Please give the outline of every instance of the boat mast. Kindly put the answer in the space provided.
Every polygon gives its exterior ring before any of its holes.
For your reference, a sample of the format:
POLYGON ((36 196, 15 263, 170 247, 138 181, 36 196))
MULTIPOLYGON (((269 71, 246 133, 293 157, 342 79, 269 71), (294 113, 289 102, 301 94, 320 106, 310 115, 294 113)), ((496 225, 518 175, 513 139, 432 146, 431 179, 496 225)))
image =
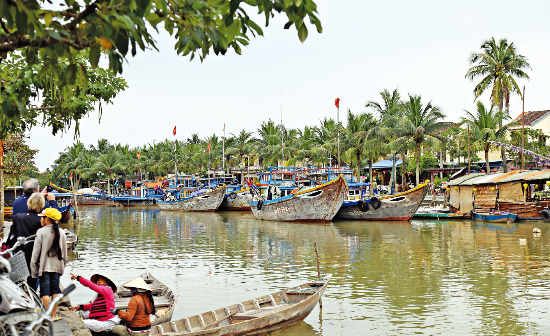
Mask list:
POLYGON ((222 147, 222 166, 225 176, 225 122, 224 124, 223 130, 222 147))
POLYGON ((285 165, 284 158, 284 129, 282 115, 283 110, 282 109, 282 101, 280 106, 281 122, 281 136, 282 154, 282 167, 286 166, 285 165))

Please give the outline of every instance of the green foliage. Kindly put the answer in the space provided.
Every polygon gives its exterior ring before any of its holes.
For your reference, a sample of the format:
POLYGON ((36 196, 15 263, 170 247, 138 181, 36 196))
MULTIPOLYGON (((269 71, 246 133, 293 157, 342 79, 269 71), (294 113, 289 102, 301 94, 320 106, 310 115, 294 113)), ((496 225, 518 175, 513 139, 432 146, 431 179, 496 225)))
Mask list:
MULTIPOLYGON (((548 138, 541 129, 537 129, 525 128, 523 131, 524 137, 522 142, 522 128, 518 129, 515 129, 510 132, 511 144, 518 147, 524 148, 531 151, 541 155, 548 156, 550 155, 550 149, 547 145, 548 138)), ((521 153, 510 152, 510 158, 517 163, 521 163, 521 153)), ((532 158, 528 156, 525 156, 525 161, 527 162, 532 160, 532 158)))
MULTIPOLYGON (((211 52, 224 55, 230 48, 240 55, 242 47, 248 45, 250 38, 264 33, 246 12, 253 9, 265 17, 265 25, 269 25, 269 19, 277 13, 285 13, 288 21, 284 28, 295 27, 302 42, 307 38, 308 30, 305 22, 307 18, 319 33, 323 30, 317 15, 317 5, 311 0, 233 0, 229 1, 185 0, 119 0, 113 1, 99 0, 81 1, 67 0, 51 5, 51 1, 39 0, 16 1, 0 0, 0 16, 2 31, 0 42, 1 83, 0 102, 3 112, 0 121, 0 138, 26 129, 35 124, 39 116, 37 110, 27 108, 31 97, 35 96, 40 92, 46 105, 40 110, 44 117, 44 124, 51 127, 54 134, 69 127, 72 122, 76 122, 78 135, 78 121, 90 110, 91 96, 108 102, 120 90, 125 88, 125 83, 107 83, 94 76, 88 67, 97 68, 102 56, 108 63, 108 68, 115 74, 122 73, 124 61, 129 54, 135 56, 139 50, 157 49, 153 34, 164 28, 175 40, 174 47, 178 54, 189 55, 192 60, 196 55, 202 60, 211 52), (112 90, 100 90, 106 84, 112 84, 112 90), (81 99, 82 90, 86 92, 86 99, 81 99)), ((95 70, 97 75, 106 80, 105 73, 95 70)))
POLYGON ((14 54, 0 64, 1 83, 3 90, 0 90, 0 102, 3 112, 0 116, 0 139, 5 138, 10 134, 26 131, 39 122, 44 126, 51 128, 53 134, 68 129, 74 121, 78 135, 79 120, 93 110, 97 102, 101 108, 101 102, 110 103, 119 91, 125 89, 127 85, 124 79, 115 76, 111 71, 99 68, 90 68, 83 53, 74 54, 73 63, 63 59, 45 59, 39 64, 28 65, 26 60, 22 55, 14 54), (68 71, 71 75, 68 81, 64 76, 68 71), (40 106, 33 105, 35 101, 40 103, 40 106))
POLYGON ((29 174, 37 170, 34 162, 34 158, 38 150, 31 149, 25 142, 29 138, 22 133, 9 135, 3 142, 4 150, 4 172, 7 179, 16 179, 25 174, 29 174))

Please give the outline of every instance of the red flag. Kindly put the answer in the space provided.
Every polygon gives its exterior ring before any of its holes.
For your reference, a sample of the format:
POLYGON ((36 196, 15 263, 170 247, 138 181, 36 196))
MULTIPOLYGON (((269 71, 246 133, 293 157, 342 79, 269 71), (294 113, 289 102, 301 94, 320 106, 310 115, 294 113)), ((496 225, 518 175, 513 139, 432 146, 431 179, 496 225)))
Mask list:
POLYGON ((173 135, 176 135, 176 126, 174 126, 173 133, 173 135))
POLYGON ((207 149, 207 152, 210 152, 210 147, 211 143, 209 142, 207 149))
POLYGON ((137 153, 137 157, 139 160, 141 156, 139 150, 137 153))
POLYGON ((339 108, 339 104, 340 100, 341 99, 337 98, 335 100, 335 105, 338 109, 339 108))
POLYGON ((73 176, 72 172, 71 171, 70 178, 71 180, 73 176))

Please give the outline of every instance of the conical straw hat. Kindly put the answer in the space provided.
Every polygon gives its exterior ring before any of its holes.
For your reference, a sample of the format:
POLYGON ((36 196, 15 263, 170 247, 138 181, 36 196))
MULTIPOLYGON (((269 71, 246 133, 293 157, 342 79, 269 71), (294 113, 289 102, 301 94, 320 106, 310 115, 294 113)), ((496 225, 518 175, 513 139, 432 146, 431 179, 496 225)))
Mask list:
POLYGON ((115 283, 109 275, 102 273, 97 273, 93 275, 92 275, 90 279, 90 281, 94 283, 97 281, 98 277, 102 277, 107 280, 108 285, 112 288, 114 294, 117 290, 117 287, 115 283))
POLYGON ((147 291, 151 291, 151 289, 147 284, 141 277, 138 277, 134 279, 123 285, 123 287, 127 288, 131 288, 142 289, 147 291))

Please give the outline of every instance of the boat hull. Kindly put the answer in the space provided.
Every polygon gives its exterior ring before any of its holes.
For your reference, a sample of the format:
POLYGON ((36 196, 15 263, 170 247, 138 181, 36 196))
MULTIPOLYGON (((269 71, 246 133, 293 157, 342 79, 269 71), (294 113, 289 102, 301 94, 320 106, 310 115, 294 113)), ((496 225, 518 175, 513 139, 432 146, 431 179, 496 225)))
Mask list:
POLYGON ((203 335, 229 336, 244 335, 264 335, 290 327, 305 319, 315 307, 321 298, 330 280, 330 277, 318 281, 320 287, 316 287, 312 293, 308 293, 304 285, 297 287, 297 292, 292 292, 292 289, 274 293, 269 295, 211 311, 200 315, 193 316, 169 323, 162 324, 152 328, 150 335, 162 335, 166 334, 186 336, 203 335), (270 302, 264 307, 259 308, 259 304, 265 304, 266 300, 270 302), (250 307, 257 303, 258 307, 250 307))
POLYGON ((117 196, 111 198, 113 202, 124 207, 145 206, 155 206, 158 200, 154 199, 135 197, 115 197, 117 196))
POLYGON ((67 205, 67 206, 59 208, 59 212, 60 211, 62 216, 59 222, 64 223, 69 222, 72 216, 71 207, 73 207, 73 205, 71 204, 67 205))
POLYGON ((243 211, 251 211, 251 208, 249 204, 249 188, 236 192, 230 193, 225 196, 219 210, 243 211))
POLYGON ((489 214, 481 213, 477 213, 474 211, 472 211, 472 218, 476 220, 476 221, 491 222, 497 222, 502 223, 513 222, 516 220, 517 216, 516 214, 506 213, 493 213, 495 214, 487 213, 489 214))
POLYGON ((221 186, 209 192, 200 195, 185 199, 181 200, 171 201, 157 201, 158 206, 163 210, 196 211, 216 211, 220 206, 225 196, 226 186, 221 186))
POLYGON ((427 184, 422 184, 408 191, 389 196, 380 197, 381 203, 379 209, 374 209, 371 205, 367 209, 361 210, 357 201, 345 201, 337 214, 336 218, 356 220, 373 220, 394 221, 410 220, 413 216, 420 206, 428 190, 427 184))
POLYGON ((312 189, 307 190, 277 199, 269 201, 264 201, 259 207, 257 202, 249 202, 255 218, 261 220, 288 221, 310 221, 315 222, 332 220, 340 208, 347 194, 347 184, 341 175, 339 178, 312 189))

